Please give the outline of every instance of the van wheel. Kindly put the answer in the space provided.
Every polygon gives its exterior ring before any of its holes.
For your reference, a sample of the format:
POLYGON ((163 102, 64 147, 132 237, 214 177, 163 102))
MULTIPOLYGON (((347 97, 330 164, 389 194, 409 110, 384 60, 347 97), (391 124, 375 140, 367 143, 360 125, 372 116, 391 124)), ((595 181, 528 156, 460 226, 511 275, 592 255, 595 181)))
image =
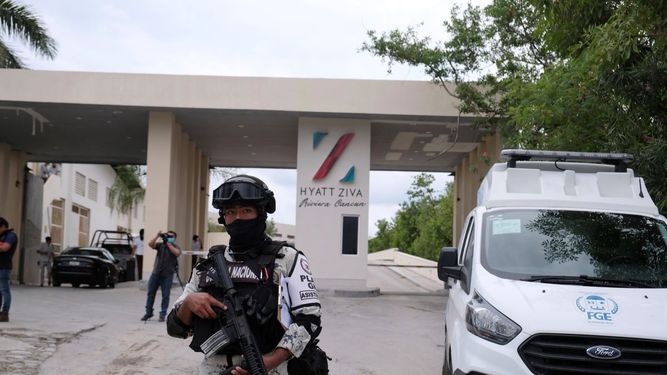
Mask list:
POLYGON ((451 358, 451 349, 447 348, 445 351, 445 357, 443 362, 442 375, 451 375, 453 374, 451 362, 450 356, 451 358), (448 354, 449 351, 449 356, 448 354))
POLYGON ((448 344, 447 335, 447 327, 445 327, 444 355, 443 362, 442 371, 442 375, 453 375, 451 360, 451 348, 448 344))

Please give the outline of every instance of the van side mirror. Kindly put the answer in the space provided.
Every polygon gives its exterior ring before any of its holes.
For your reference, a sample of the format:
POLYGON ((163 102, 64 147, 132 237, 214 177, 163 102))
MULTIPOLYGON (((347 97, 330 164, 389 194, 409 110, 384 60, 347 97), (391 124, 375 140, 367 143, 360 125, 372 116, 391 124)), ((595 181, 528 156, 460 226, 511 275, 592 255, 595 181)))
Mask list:
POLYGON ((450 277, 459 280, 462 278, 462 267, 458 265, 458 252, 457 248, 453 247, 443 247, 441 250, 438 262, 438 278, 443 281, 447 281, 447 278, 450 277))

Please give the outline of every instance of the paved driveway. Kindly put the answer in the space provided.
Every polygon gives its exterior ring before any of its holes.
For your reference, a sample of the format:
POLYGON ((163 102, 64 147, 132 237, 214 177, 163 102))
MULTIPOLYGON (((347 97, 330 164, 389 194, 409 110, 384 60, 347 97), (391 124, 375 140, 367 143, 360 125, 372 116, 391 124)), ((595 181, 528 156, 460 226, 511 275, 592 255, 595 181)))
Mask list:
MULTIPOLYGON (((10 323, 0 323, 0 373, 28 374, 195 374, 202 355, 192 352, 187 346, 190 340, 180 340, 167 336, 164 324, 152 320, 145 324, 139 321, 143 311, 145 292, 140 290, 136 282, 130 282, 113 289, 14 287, 11 317, 10 323)), ((387 295, 363 298, 346 298, 335 296, 330 292, 324 292, 322 301, 324 306, 322 346, 333 359, 330 365, 331 374, 439 374, 442 361, 443 321, 444 297, 433 295, 387 295)), ((173 287, 172 302, 180 292, 180 286, 173 287)))

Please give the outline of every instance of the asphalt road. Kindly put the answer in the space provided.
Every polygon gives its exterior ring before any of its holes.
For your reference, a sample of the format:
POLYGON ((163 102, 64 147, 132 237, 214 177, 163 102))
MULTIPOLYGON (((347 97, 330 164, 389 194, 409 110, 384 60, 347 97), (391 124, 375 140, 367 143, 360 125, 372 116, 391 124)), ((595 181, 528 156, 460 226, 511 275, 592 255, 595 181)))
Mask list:
MULTIPOLYGON (((181 340, 167 336, 164 323, 150 321, 145 324, 139 320, 143 313, 145 294, 135 282, 121 284, 115 289, 98 289, 63 287, 58 288, 14 286, 10 323, 0 323, 0 351, 7 354, 0 361, 0 374, 119 374, 128 375, 151 374, 195 374, 202 355, 192 352, 187 346, 190 340, 181 340)), ((332 292, 323 291, 323 331, 320 344, 332 359, 329 370, 333 374, 439 374, 441 369, 444 332, 443 316, 445 297, 436 295, 386 295, 362 298, 347 298, 335 296, 332 292)), ((180 292, 180 287, 172 288, 172 303, 180 292)))

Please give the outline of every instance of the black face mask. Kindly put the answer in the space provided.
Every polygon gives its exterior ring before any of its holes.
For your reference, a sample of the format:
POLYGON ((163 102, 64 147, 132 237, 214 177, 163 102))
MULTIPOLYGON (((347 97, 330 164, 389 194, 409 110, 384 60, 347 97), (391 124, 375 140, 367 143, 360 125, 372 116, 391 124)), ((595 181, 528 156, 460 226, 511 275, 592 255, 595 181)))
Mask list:
POLYGON ((230 236, 230 242, 229 242, 231 250, 235 252, 244 251, 253 247, 264 241, 265 237, 266 221, 260 217, 250 220, 244 220, 238 219, 230 224, 225 224, 225 228, 230 236))

